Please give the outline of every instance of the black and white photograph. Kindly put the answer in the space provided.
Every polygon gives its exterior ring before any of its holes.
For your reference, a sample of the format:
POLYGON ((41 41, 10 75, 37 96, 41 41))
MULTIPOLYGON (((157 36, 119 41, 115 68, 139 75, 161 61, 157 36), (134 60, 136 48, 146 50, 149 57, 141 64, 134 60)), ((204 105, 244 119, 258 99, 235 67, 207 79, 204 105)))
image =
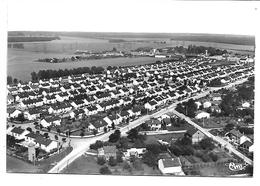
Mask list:
POLYGON ((119 177, 170 177, 170 179, 188 177, 254 178, 255 142, 255 125, 255 92, 256 36, 258 4, 251 1, 223 1, 209 2, 205 1, 139 0, 107 0, 84 1, 80 0, 7 0, 6 42, 1 48, 6 48, 6 60, 4 72, 3 103, 2 125, 5 138, 2 151, 6 165, 5 173, 10 176, 18 174, 33 175, 55 174, 70 175, 86 175, 113 176, 114 181, 119 177))

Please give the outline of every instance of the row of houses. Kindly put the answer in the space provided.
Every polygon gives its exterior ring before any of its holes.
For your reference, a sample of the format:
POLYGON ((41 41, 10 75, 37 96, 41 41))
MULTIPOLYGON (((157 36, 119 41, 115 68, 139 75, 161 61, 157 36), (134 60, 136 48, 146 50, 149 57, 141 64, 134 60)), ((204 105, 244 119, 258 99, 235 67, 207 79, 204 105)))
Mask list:
POLYGON ((16 139, 20 141, 19 144, 28 148, 29 144, 34 144, 36 148, 40 148, 46 151, 47 152, 49 152, 54 149, 58 148, 58 142, 53 140, 48 139, 40 134, 32 132, 29 131, 18 127, 9 127, 7 130, 7 135, 13 136, 16 139))

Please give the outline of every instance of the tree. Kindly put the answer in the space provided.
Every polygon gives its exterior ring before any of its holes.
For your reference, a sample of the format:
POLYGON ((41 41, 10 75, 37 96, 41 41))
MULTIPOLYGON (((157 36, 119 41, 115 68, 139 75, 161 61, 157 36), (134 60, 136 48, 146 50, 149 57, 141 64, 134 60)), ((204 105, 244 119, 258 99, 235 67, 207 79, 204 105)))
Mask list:
POLYGON ((48 133, 44 133, 44 137, 46 138, 50 138, 49 137, 48 133))
POLYGON ((113 130, 115 129, 115 125, 113 121, 111 125, 111 126, 113 130))
POLYGON ((234 130, 234 124, 230 123, 226 125, 225 124, 224 131, 227 132, 228 132, 232 130, 233 128, 234 130))
POLYGON ((102 167, 101 167, 99 171, 101 174, 106 174, 104 175, 108 174, 112 174, 111 170, 106 166, 102 167))
POLYGON ((132 169, 129 163, 128 162, 124 162, 123 166, 123 170, 129 170, 127 171, 132 172, 132 169))
POLYGON ((16 78, 14 78, 13 81, 14 84, 18 84, 18 79, 16 78))
POLYGON ((97 163, 100 165, 104 165, 106 162, 105 158, 101 157, 98 157, 97 159, 97 163))
POLYGON ((90 149, 96 150, 104 146, 103 141, 97 140, 95 143, 90 145, 90 149))
POLYGON ((28 127, 25 129, 30 132, 32 132, 32 128, 28 127))
POLYGON ((31 75, 31 80, 34 81, 38 80, 37 73, 36 72, 32 72, 31 75))
POLYGON ((136 128, 132 129, 126 133, 128 134, 127 137, 129 139, 132 141, 133 141, 138 138, 138 131, 136 128))
POLYGON ((95 129, 91 132, 93 132, 93 135, 95 135, 99 132, 95 129))
POLYGON ((109 142, 115 143, 116 142, 120 139, 121 134, 120 130, 117 130, 109 136, 109 142))
POLYGON ((111 156, 109 159, 109 165, 112 166, 116 166, 117 164, 117 162, 115 158, 111 156))
POLYGON ((17 120, 23 122, 25 121, 25 118, 23 113, 19 113, 21 114, 18 114, 17 120))
POLYGON ((122 153, 118 153, 116 157, 117 163, 122 163, 123 162, 123 158, 121 157, 123 157, 122 153))
POLYGON ((85 135, 85 133, 83 129, 80 134, 80 135, 82 139, 85 135))
POLYGON ((142 158, 143 162, 149 166, 155 168, 157 165, 157 159, 156 155, 151 152, 152 151, 148 151, 145 153, 144 154, 142 158))
POLYGON ((127 149, 128 147, 128 139, 125 137, 121 137, 119 140, 119 142, 117 146, 119 148, 123 149, 127 149))
POLYGON ((9 85, 13 83, 13 81, 12 76, 7 76, 7 84, 9 85))
POLYGON ((57 139, 58 141, 58 136, 57 135, 54 136, 56 141, 57 139))
POLYGON ((200 145, 202 149, 208 150, 212 150, 216 147, 215 146, 212 139, 210 138, 206 138, 202 139, 199 143, 199 145, 200 145))

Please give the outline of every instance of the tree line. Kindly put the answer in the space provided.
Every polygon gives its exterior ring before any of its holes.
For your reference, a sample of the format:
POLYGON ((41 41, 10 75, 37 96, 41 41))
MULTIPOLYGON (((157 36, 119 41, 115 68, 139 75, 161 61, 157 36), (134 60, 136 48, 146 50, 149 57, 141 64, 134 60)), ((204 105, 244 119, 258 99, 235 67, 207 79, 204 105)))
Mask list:
POLYGON ((174 51, 179 53, 186 54, 199 54, 207 52, 206 51, 207 49, 208 55, 211 55, 209 56, 218 55, 222 55, 228 53, 227 50, 216 49, 216 48, 211 47, 199 46, 193 45, 189 45, 188 48, 186 48, 182 46, 178 46, 174 47, 174 51))
POLYGON ((99 67, 93 66, 91 68, 87 67, 82 67, 70 69, 49 70, 40 70, 38 73, 34 72, 31 73, 31 77, 32 81, 36 81, 42 79, 47 79, 60 77, 64 76, 75 75, 87 73, 90 74, 99 74, 103 73, 105 69, 103 67, 99 67))

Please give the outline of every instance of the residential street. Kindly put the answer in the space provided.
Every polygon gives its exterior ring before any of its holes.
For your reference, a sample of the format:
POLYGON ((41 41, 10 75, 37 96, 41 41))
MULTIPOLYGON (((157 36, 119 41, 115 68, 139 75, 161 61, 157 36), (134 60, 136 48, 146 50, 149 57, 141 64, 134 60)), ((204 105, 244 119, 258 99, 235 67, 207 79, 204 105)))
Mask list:
MULTIPOLYGON (((120 128, 121 134, 124 135, 131 129, 136 127, 152 117, 158 117, 170 111, 174 112, 175 114, 184 119, 199 130, 201 131, 207 136, 211 138, 227 148, 229 150, 240 157, 246 162, 249 164, 252 164, 252 161, 239 152, 230 144, 222 139, 218 137, 216 137, 211 134, 205 129, 196 124, 197 123, 192 122, 190 118, 185 116, 186 115, 181 114, 174 110, 174 109, 178 103, 192 99, 190 98, 197 99, 203 97, 204 97, 210 93, 210 91, 222 89, 220 88, 229 88, 235 85, 240 84, 246 81, 246 79, 243 79, 236 82, 230 84, 224 87, 211 88, 208 90, 192 97, 187 98, 181 101, 178 101, 174 103, 170 106, 159 111, 153 114, 144 116, 134 121, 130 122, 127 126, 120 128)), ((71 144, 73 148, 73 151, 67 156, 59 162, 48 172, 50 173, 58 173, 83 154, 89 149, 90 144, 95 143, 96 139, 97 140, 105 141, 108 140, 109 135, 113 133, 113 131, 104 134, 103 135, 90 138, 81 138, 83 139, 77 138, 71 139, 71 144)))

